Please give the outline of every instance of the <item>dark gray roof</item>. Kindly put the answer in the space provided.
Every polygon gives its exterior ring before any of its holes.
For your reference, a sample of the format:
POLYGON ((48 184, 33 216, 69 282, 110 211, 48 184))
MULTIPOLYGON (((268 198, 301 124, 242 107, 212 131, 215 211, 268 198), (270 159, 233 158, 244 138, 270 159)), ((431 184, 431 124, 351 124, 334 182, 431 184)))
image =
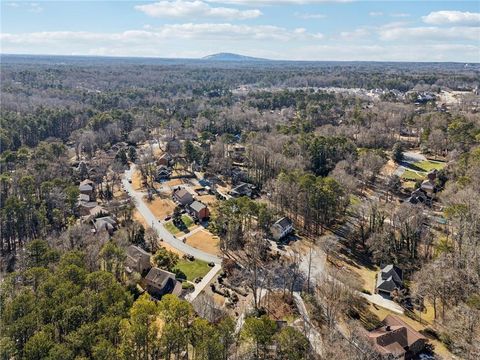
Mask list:
POLYGON ((169 279, 173 278, 176 276, 174 274, 164 270, 155 267, 150 269, 150 270, 145 278, 147 281, 161 288, 165 287, 169 279))
POLYGON ((127 255, 132 257, 135 258, 139 258, 142 256, 146 256, 150 257, 150 254, 141 248, 137 246, 133 245, 130 245, 127 249, 127 255))
POLYGON ((290 219, 286 217, 282 217, 281 219, 277 220, 274 224, 274 225, 278 225, 282 227, 284 229, 292 225, 292 223, 290 219))

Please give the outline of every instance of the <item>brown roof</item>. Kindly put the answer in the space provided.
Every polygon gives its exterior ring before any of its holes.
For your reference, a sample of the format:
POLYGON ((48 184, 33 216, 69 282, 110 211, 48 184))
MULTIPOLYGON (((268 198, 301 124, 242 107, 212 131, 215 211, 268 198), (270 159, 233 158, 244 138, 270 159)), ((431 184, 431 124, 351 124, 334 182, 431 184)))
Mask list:
POLYGON ((420 340, 427 340, 424 336, 410 326, 398 317, 391 315, 389 315, 383 320, 384 326, 378 329, 371 331, 368 335, 369 339, 373 342, 378 351, 383 354, 390 354, 401 355, 405 353, 408 346, 409 349, 414 343, 420 340))

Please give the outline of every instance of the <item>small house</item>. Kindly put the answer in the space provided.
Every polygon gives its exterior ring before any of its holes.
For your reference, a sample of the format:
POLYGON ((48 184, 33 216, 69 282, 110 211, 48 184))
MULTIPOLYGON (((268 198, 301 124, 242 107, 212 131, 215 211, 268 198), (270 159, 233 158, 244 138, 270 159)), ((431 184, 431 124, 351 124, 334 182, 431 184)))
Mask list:
POLYGON ((187 190, 182 188, 183 189, 178 189, 173 192, 173 199, 180 204, 184 206, 189 205, 194 201, 192 196, 187 190))
POLYGON ((162 180, 169 179, 171 175, 171 169, 164 165, 162 165, 158 167, 156 175, 156 180, 158 181, 162 180))
POLYGON ((98 234, 101 231, 107 231, 112 236, 113 232, 117 230, 118 226, 117 227, 117 222, 110 216, 104 216, 106 217, 102 217, 94 219, 93 222, 95 229, 95 230, 98 234))
POLYGON ((288 218, 287 217, 283 217, 277 221, 271 226, 270 230, 274 239, 277 241, 283 238, 289 234, 293 231, 293 225, 292 221, 288 218))
POLYGON ((427 339, 421 334, 398 317, 392 315, 388 315, 383 321, 383 326, 375 330, 369 332, 367 336, 369 341, 380 354, 386 357, 397 359, 403 359, 408 360, 414 358, 425 349, 427 339))
POLYGON ((92 180, 86 179, 81 182, 79 186, 79 191, 81 195, 85 195, 89 197, 89 201, 91 201, 95 200, 95 184, 92 180))
POLYGON ((181 283, 175 279, 175 274, 158 268, 156 267, 152 267, 145 278, 146 288, 149 294, 158 298, 166 294, 172 293, 178 296, 181 294, 182 288, 181 283))
POLYGON ((157 162, 159 164, 157 165, 162 165, 168 167, 172 165, 173 159, 172 155, 168 153, 165 153, 161 155, 157 162))
POLYGON ((201 202, 197 201, 193 201, 189 206, 190 211, 192 215, 193 216, 199 220, 203 220, 209 217, 209 210, 207 206, 201 202))
POLYGON ((377 276, 376 289, 376 293, 390 297, 391 297, 393 291, 401 289, 403 286, 403 274, 402 270, 395 266, 391 264, 382 268, 377 276))
POLYGON ((94 208, 98 206, 96 202, 84 201, 79 201, 77 204, 77 210, 79 215, 82 216, 89 216, 94 208))
POLYGON ((250 198, 252 198, 254 191, 256 187, 252 184, 242 182, 230 191, 230 195, 234 197, 239 197, 246 196, 250 198))
POLYGON ((141 248, 134 245, 130 245, 127 249, 126 254, 127 256, 125 264, 126 269, 127 273, 138 272, 136 273, 142 274, 147 271, 151 269, 150 254, 141 248))

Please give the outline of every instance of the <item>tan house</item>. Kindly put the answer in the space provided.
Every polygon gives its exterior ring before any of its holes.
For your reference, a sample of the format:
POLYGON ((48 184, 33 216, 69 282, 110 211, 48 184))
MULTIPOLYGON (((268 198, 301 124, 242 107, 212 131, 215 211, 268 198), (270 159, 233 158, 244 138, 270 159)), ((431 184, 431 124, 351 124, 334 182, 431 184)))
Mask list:
POLYGON ((80 195, 88 196, 90 202, 95 200, 95 184, 92 180, 87 179, 85 180, 84 180, 80 183, 79 188, 80 195))
POLYGON ((156 267, 152 267, 145 278, 146 289, 150 295, 160 298, 162 296, 166 294, 174 294, 178 296, 182 293, 182 286, 180 282, 175 279, 175 274, 158 268, 156 267))
POLYGON ((125 265, 127 273, 138 272, 136 273, 142 274, 151 269, 150 254, 141 248, 134 245, 130 245, 126 251, 127 258, 126 259, 125 265))
POLYGON ((376 350, 381 354, 396 359, 403 359, 407 360, 413 358, 425 349, 427 339, 421 334, 399 318, 389 314, 383 321, 384 326, 368 333, 368 338, 376 350))

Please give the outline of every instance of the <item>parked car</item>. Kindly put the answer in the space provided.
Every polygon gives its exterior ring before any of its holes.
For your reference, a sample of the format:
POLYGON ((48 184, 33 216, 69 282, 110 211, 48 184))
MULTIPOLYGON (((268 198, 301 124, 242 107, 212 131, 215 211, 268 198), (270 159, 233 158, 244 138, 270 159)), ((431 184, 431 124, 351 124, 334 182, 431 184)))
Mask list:
POLYGON ((195 259, 195 257, 194 256, 190 254, 186 254, 185 257, 186 259, 190 261, 194 261, 195 259))
POLYGON ((202 277, 198 277, 194 279, 194 281, 197 285, 199 283, 204 279, 202 277))
POLYGON ((213 267, 215 266, 215 263, 214 262, 210 262, 209 261, 208 266, 213 267))
POLYGON ((170 216, 166 216, 168 217, 165 217, 164 221, 167 221, 171 220, 172 217, 170 216))
POLYGON ((132 179, 130 178, 129 177, 128 181, 131 185, 132 182, 132 179))

